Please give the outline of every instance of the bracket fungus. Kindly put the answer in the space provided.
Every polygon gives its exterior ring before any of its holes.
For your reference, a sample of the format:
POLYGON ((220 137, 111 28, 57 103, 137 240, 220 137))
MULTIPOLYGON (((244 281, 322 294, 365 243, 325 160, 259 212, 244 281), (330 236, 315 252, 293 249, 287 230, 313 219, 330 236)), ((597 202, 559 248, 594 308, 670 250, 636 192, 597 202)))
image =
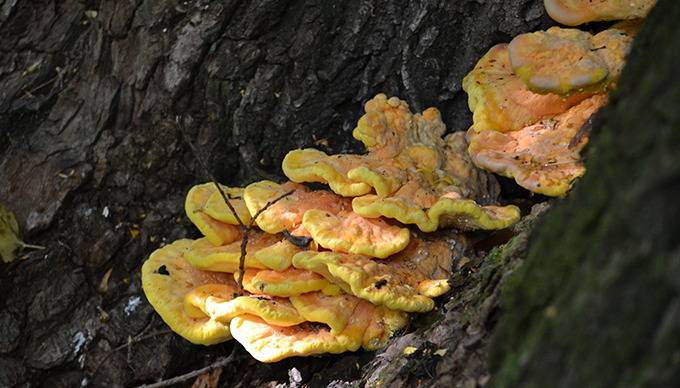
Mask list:
POLYGON ((248 268, 244 274, 243 285, 246 290, 254 294, 259 293, 284 297, 289 297, 317 291, 321 291, 328 295, 338 294, 343 292, 338 285, 328 282, 324 277, 317 273, 305 270, 294 268, 289 268, 283 271, 277 271, 265 269, 260 270, 248 268))
POLYGON ((357 350, 362 346, 370 350, 375 350, 385 345, 393 333, 404 326, 408 321, 408 316, 404 311, 394 310, 382 305, 375 305, 368 301, 348 294, 334 295, 327 295, 321 292, 303 294, 289 299, 302 316, 310 322, 319 322, 328 325, 331 334, 346 348, 351 351, 357 350))
POLYGON ((240 237, 241 229, 234 224, 221 221, 213 217, 206 212, 206 206, 211 198, 215 193, 220 194, 212 182, 192 187, 187 196, 185 203, 185 210, 188 217, 205 237, 215 245, 221 245, 230 243, 236 240, 240 237))
POLYGON ((205 204, 204 209, 205 214, 219 221, 233 225, 240 225, 235 216, 238 216, 242 223, 247 224, 252 218, 244 199, 244 188, 232 188, 221 185, 223 191, 236 211, 236 215, 233 213, 224 200, 221 193, 217 190, 213 183, 208 183, 206 191, 212 193, 205 204))
POLYGON ((506 132, 519 130, 540 120, 540 118, 561 113, 589 97, 589 94, 576 93, 567 98, 552 94, 538 94, 529 90, 524 82, 513 72, 508 50, 508 44, 500 44, 491 48, 480 60, 475 67, 463 80, 463 88, 468 94, 468 105, 473 114, 474 127, 477 131, 492 130, 505 133, 506 132))
POLYGON ((656 2, 656 0, 600 0, 596 1, 588 0, 544 0, 544 5, 547 12, 553 20, 565 25, 574 26, 594 21, 623 20, 641 18, 645 17, 656 2))
POLYGON ((333 251, 354 253, 379 258, 385 258, 404 249, 410 240, 410 233, 408 229, 397 226, 390 226, 383 220, 379 218, 370 219, 363 217, 352 211, 341 211, 337 215, 328 211, 315 209, 305 212, 303 219, 303 225, 318 244, 333 251))
POLYGON ((466 145, 463 133, 454 133, 442 138, 445 128, 437 108, 429 108, 421 114, 412 114, 406 103, 395 97, 389 99, 383 94, 379 94, 365 104, 366 114, 360 119, 353 133, 354 137, 363 142, 369 151, 367 155, 328 155, 318 150, 293 150, 283 160, 283 171, 292 180, 298 182, 324 182, 339 195, 355 197, 352 202, 353 211, 365 217, 372 218, 384 217, 393 218, 405 224, 414 224, 424 231, 435 231, 439 226, 466 229, 500 229, 510 226, 519 220, 519 210, 512 205, 501 208, 494 205, 495 187, 486 174, 475 167, 465 151, 466 145))
POLYGON ((253 357, 262 362, 276 362, 288 357, 317 355, 318 354, 335 354, 348 351, 330 332, 330 328, 323 324, 312 322, 305 322, 299 325, 288 327, 281 327, 268 324, 259 317, 236 317, 231 321, 230 326, 235 338, 253 357))
POLYGON ((196 318, 188 315, 184 307, 184 298, 195 288, 209 284, 231 285, 234 291, 236 284, 230 274, 216 272, 202 271, 191 266, 183 257, 185 251, 192 241, 183 238, 152 253, 149 258, 142 266, 142 285, 147 298, 164 321, 169 325, 172 330, 193 343, 209 345, 223 342, 232 338, 230 332, 229 326, 207 316, 196 318))
POLYGON ((585 173, 579 152, 587 141, 579 132, 597 110, 607 102, 606 92, 615 87, 625 62, 625 56, 641 21, 623 21, 595 35, 580 30, 555 27, 542 31, 520 35, 507 44, 494 45, 464 80, 463 87, 468 94, 469 107, 473 113, 473 126, 468 130, 469 154, 476 165, 489 171, 515 179, 519 185, 533 192, 553 196, 562 195, 571 188, 571 181, 585 173))
POLYGON ((291 182, 280 184, 269 181, 260 181, 247 186, 244 191, 244 199, 251 214, 255 214, 270 202, 291 190, 295 192, 263 210, 257 219, 259 228, 268 233, 280 233, 285 229, 292 234, 302 223, 303 217, 307 210, 314 209, 326 210, 335 213, 350 207, 349 201, 330 192, 323 190, 311 190, 302 185, 291 182))
POLYGON ((293 264, 296 268, 305 269, 320 274, 330 282, 338 285, 347 293, 396 310, 411 312, 429 312, 434 306, 434 302, 431 298, 439 296, 449 290, 448 280, 454 257, 448 243, 442 240, 414 239, 405 250, 385 260, 377 261, 364 256, 332 252, 302 252, 294 256, 293 264))
POLYGON ((434 298, 450 290, 449 279, 455 267, 460 266, 472 245, 459 230, 505 228, 520 219, 517 206, 497 207, 498 185, 490 175, 472 164, 464 132, 443 136, 445 127, 434 107, 414 116, 403 101, 380 94, 366 104, 366 115, 360 119, 353 135, 369 147, 368 155, 328 155, 318 150, 296 150, 286 156, 283 169, 294 182, 278 183, 263 180, 238 189, 220 185, 232 207, 226 205, 215 184, 197 185, 189 191, 185 205, 187 214, 205 237, 195 240, 184 240, 155 251, 143 267, 144 289, 147 297, 171 328, 196 344, 211 344, 234 337, 258 360, 271 363, 286 357, 381 348, 395 331, 407 324, 409 312, 426 312, 434 308, 434 298), (313 190, 300 182, 327 182, 331 190, 313 190), (246 290, 240 297, 236 292, 238 283, 246 290), (246 220, 253 226, 241 227, 246 220), (245 250, 240 246, 247 239, 245 250))
POLYGON ((588 92, 601 93, 612 85, 619 77, 624 64, 624 58, 633 37, 630 29, 620 29, 614 27, 594 35, 577 29, 553 27, 545 31, 523 34, 516 37, 509 43, 508 48, 512 71, 524 82, 529 90, 535 93, 544 94, 552 93, 561 96, 570 96, 570 94, 588 92))
POLYGON ((579 152, 586 143, 588 138, 584 138, 574 147, 570 149, 569 144, 579 130, 594 113, 608 101, 606 95, 596 95, 571 108, 565 112, 519 130, 506 133, 489 130, 478 132, 473 126, 468 132, 472 139, 469 151, 474 162, 479 166, 507 177, 515 179, 519 185, 533 192, 551 196, 561 195, 570 189, 572 180, 586 173, 579 152))
MULTIPOLYGON (((179 241, 156 250, 142 266, 143 287, 149 301, 172 329, 193 343, 208 345, 235 338, 258 360, 272 363, 287 357, 381 348, 397 330, 407 325, 409 312, 427 312, 435 307, 433 299, 449 291, 452 272, 464 262, 471 245, 461 230, 506 228, 521 218, 517 206, 498 206, 499 185, 486 170, 510 177, 531 191, 556 196, 568 191, 572 180, 584 173, 578 152, 588 140, 579 136, 596 110, 607 102, 606 90, 616 86, 627 49, 640 21, 624 21, 596 35, 577 30, 556 28, 519 36, 509 44, 500 44, 490 49, 463 81, 474 123, 468 131, 445 135, 446 128, 436 107, 414 115, 404 101, 380 93, 365 104, 365 112, 352 134, 368 149, 365 155, 330 155, 315 149, 293 150, 284 157, 282 169, 291 182, 258 181, 242 189, 220 186, 231 205, 227 205, 215 184, 197 185, 188 192, 185 207, 187 214, 205 238, 179 241), (314 190, 301 183, 324 182, 331 190, 314 190), (244 295, 235 293, 243 285, 244 295)), ((544 0, 549 13, 562 23, 642 17, 655 2, 651 0, 612 1, 544 0)))
MULTIPOLYGON (((241 241, 240 239, 228 244, 222 245, 215 245, 206 238, 200 238, 191 243, 184 254, 184 258, 194 267, 198 269, 225 272, 238 272, 241 252, 241 241)), ((246 249, 250 253, 245 256, 245 264, 247 268, 265 268, 267 267, 255 258, 258 251, 267 247, 271 247, 281 241, 282 236, 272 235, 259 231, 254 231, 248 241, 246 249)))
POLYGON ((194 289, 185 296, 185 309, 187 314, 196 318, 209 317, 225 324, 229 324, 234 317, 248 315, 260 317, 269 324, 280 326, 291 326, 299 324, 305 321, 287 298, 266 297, 255 295, 250 295, 234 297, 234 288, 223 284, 210 284, 194 289))

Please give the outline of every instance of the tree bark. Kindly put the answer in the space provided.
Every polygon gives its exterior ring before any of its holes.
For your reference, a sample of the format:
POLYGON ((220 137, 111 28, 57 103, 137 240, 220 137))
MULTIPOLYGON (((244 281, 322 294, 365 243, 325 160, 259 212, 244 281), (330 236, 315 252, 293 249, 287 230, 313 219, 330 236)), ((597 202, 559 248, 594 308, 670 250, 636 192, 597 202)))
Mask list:
POLYGON ((676 69, 680 62, 680 29, 677 23, 680 7, 677 2, 660 0, 635 41, 617 91, 613 91, 611 102, 599 112, 593 126, 594 132, 586 165, 587 173, 567 198, 555 204, 538 228, 523 267, 505 289, 505 315, 491 347, 495 387, 671 387, 680 383, 680 297, 678 240, 680 205, 677 199, 680 192, 680 91, 676 69))
MULTIPOLYGON (((234 341, 212 347, 195 346, 173 334, 162 333, 167 328, 144 298, 140 278, 140 265, 160 244, 199 234, 183 214, 184 197, 189 188, 208 179, 174 124, 180 119, 210 169, 223 184, 241 185, 262 179, 284 180, 279 165, 289 149, 315 147, 330 153, 362 152, 361 144, 350 136, 365 102, 379 92, 405 99, 415 113, 434 105, 441 111, 449 132, 467 129, 472 121, 461 85, 463 77, 492 45, 509 41, 515 35, 552 26, 540 0, 424 1, 357 0, 333 3, 318 1, 91 1, 28 1, 0 0, 0 202, 16 213, 25 241, 46 246, 46 251, 30 253, 27 258, 0 267, 0 386, 135 386, 202 368, 233 349, 234 341)), ((291 359, 272 365, 254 363, 242 353, 223 372, 219 386, 297 386, 289 371, 296 367, 308 387, 393 385, 402 387, 484 385, 489 377, 486 345, 500 315, 499 288, 523 259, 530 221, 515 229, 517 237, 487 257, 474 254, 454 279, 454 291, 438 301, 439 310, 414 319, 411 332, 394 338, 385 350, 306 359, 291 359), (403 355, 407 345, 422 349, 414 356, 403 355), (431 356, 436 347, 447 350, 443 356, 431 356)), ((540 320, 551 299, 534 300, 520 291, 508 291, 507 323, 493 354, 502 377, 525 336, 514 337, 519 325, 540 320)), ((620 122, 601 120, 602 140, 634 142, 608 173, 624 179, 632 171, 643 177, 642 147, 661 131, 646 132, 647 142, 636 143, 636 133, 611 139, 620 122)), ((644 194, 656 204, 673 184, 649 178, 627 196, 595 191, 599 206, 628 203, 644 194)), ((614 107, 643 98, 636 92, 665 72, 638 65, 632 72, 653 78, 623 87, 614 107)), ((650 315, 659 318, 660 305, 666 307, 667 322, 673 322, 672 293, 667 290, 650 315)), ((647 213, 638 228, 665 228, 647 213)), ((660 38, 647 38, 645 45, 664 51, 660 38)), ((590 167, 577 192, 590 185, 590 167)), ((530 273, 535 259, 530 259, 522 270, 530 273)), ((658 214, 671 223, 671 212, 658 214)), ((659 20, 675 20, 657 12, 659 20)), ((567 269, 582 265, 565 262, 567 269)), ((631 212, 642 206, 624 208, 631 212)))

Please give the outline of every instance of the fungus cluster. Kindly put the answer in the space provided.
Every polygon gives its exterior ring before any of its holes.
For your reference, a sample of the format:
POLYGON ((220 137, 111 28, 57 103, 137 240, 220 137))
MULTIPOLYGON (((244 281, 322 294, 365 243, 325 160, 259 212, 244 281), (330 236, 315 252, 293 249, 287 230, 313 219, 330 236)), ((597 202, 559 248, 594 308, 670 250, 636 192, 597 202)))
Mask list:
MULTIPOLYGON (((443 137, 446 129, 436 108, 429 108, 421 114, 412 114, 404 101, 379 94, 365 105, 366 112, 352 134, 367 147, 366 155, 330 155, 315 149, 294 150, 285 157, 282 167, 290 182, 259 181, 244 188, 218 187, 211 183, 195 186, 188 193, 185 206, 187 215, 205 237, 195 240, 182 239, 155 251, 143 265, 142 282, 148 299, 171 329, 193 343, 209 345, 235 338, 258 360, 271 363, 287 357, 380 348, 409 321, 408 313, 433 310, 435 298, 450 290, 448 279, 470 246, 462 230, 506 228, 520 219, 518 207, 497 205, 499 186, 485 170, 515 178, 520 185, 547 196, 565 194, 573 179, 584 173, 578 153, 588 139, 579 135, 595 111, 607 103, 606 91, 616 86, 627 49, 641 22, 623 21, 595 35, 580 30, 557 28, 518 36, 511 43, 494 46, 463 81, 475 124, 465 133, 453 133, 443 137), (311 182, 326 184, 329 189, 312 189, 311 182), (252 229, 242 227, 250 221, 252 229)), ((561 23, 576 24, 594 20, 631 19, 643 16, 655 1, 615 1, 544 0, 549 13, 561 23)))
POLYGON ((407 324, 409 312, 427 312, 434 308, 434 298, 448 291, 451 272, 469 248, 468 239, 458 230, 506 228, 520 219, 518 207, 494 205, 499 189, 491 177, 471 164, 464 133, 452 134, 442 138, 445 128, 435 108, 413 115, 403 101, 380 94, 366 104, 366 112, 353 133, 370 151, 365 155, 327 155, 311 148, 288 153, 282 167, 291 181, 280 184, 269 181, 256 182, 244 188, 222 188, 235 212, 231 212, 214 183, 195 186, 188 193, 185 207, 188 216, 205 237, 195 240, 184 239, 155 251, 143 265, 143 286, 149 301, 172 329, 193 343, 209 345, 235 338, 258 360, 271 363, 287 357, 381 348, 394 332, 407 324), (247 243, 242 283, 245 295, 238 296, 237 285, 241 252, 242 230, 234 213, 245 223, 255 218, 247 243), (326 182, 331 190, 308 188, 303 182, 326 182))
MULTIPOLYGON (((622 21, 595 35, 578 29, 557 27, 517 36, 508 44, 500 44, 492 47, 463 81, 463 88, 468 94, 468 103, 473 115, 473 125, 468 131, 469 153, 475 164, 484 169, 516 180, 519 185, 533 192, 553 196, 561 195, 570 189, 573 180, 586 172, 580 160, 580 151, 588 140, 583 134, 594 112, 607 103, 607 92, 615 87, 625 62, 625 57, 634 36, 641 24, 640 19, 622 21)), ((557 21, 574 20, 581 22, 618 18, 631 19, 644 15, 655 2, 651 1, 626 2, 626 6, 622 8, 618 1, 599 1, 595 2, 572 0, 553 1, 545 0, 546 7, 553 18, 551 9, 561 16, 557 21), (572 15, 579 12, 598 15, 581 20, 572 15)))

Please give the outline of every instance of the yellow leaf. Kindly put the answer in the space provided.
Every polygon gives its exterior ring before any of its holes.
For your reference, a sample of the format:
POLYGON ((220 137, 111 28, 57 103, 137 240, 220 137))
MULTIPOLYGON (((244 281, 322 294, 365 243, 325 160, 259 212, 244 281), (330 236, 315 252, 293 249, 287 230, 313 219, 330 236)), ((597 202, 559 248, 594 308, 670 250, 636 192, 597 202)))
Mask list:
POLYGON ((108 281, 112 273, 113 268, 110 268, 105 274, 102 279, 100 283, 99 290, 104 293, 108 290, 108 281))
POLYGON ((18 225, 13 212, 0 205, 0 255, 4 262, 11 262, 16 259, 16 253, 21 251, 26 248, 37 249, 45 249, 42 247, 25 244, 20 238, 18 225))

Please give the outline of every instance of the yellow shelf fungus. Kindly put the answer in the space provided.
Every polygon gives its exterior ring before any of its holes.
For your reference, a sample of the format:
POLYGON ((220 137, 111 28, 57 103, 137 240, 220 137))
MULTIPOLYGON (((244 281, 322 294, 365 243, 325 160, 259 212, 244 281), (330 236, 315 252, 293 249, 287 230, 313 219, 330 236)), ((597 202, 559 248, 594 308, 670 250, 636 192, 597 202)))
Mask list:
MULTIPOLYGON (((248 291, 255 294, 265 294, 282 297, 289 297, 317 291, 322 291, 327 294, 332 295, 339 294, 343 292, 338 286, 329 282, 321 275, 310 271, 293 268, 289 268, 283 271, 248 269, 244 272, 243 287, 248 291)), ((237 273, 233 277, 238 278, 237 273)))
MULTIPOLYGON (((215 245, 206 238, 201 238, 191 243, 184 254, 184 257, 189 264, 198 269, 225 272, 238 272, 241 253, 241 239, 225 245, 215 245)), ((247 248, 248 253, 245 258, 245 268, 266 268, 263 264, 254 257, 258 250, 275 244, 281 240, 282 236, 270 235, 260 231, 254 231, 248 241, 247 248)))
POLYGON ((492 48, 466 77, 462 86, 469 94, 469 106, 473 114, 473 126, 468 130, 469 154, 476 165, 489 171, 515 179, 519 185, 533 192, 553 196, 562 195, 570 189, 572 181, 585 173, 579 152, 588 140, 585 136, 589 118, 607 102, 606 92, 615 86, 625 62, 625 55, 641 23, 637 20, 621 22, 595 35, 580 30, 555 27, 542 31, 520 35, 507 44, 501 44, 492 48))
POLYGON ((188 217, 205 237, 215 245, 222 245, 230 243, 240 239, 241 235, 241 228, 237 226, 217 220, 206 213, 205 207, 213 194, 219 193, 213 182, 200 185, 194 186, 187 195, 185 203, 185 210, 188 217))
POLYGON ((235 338, 254 358, 262 362, 276 362, 288 357, 343 353, 348 350, 330 332, 330 328, 326 325, 314 322, 305 322, 299 325, 288 327, 281 327, 268 324, 259 317, 243 316, 233 318, 229 326, 235 338))
MULTIPOLYGON (((149 300, 167 324, 176 332, 193 343, 209 345, 231 339, 232 332, 247 348, 255 342, 267 343, 271 346, 249 348, 254 357, 263 362, 278 361, 282 355, 306 355, 330 352, 354 351, 363 346, 369 349, 377 349, 385 344, 394 331, 404 326, 408 318, 405 312, 392 310, 384 306, 376 306, 366 301, 337 291, 328 294, 307 289, 292 290, 290 298, 272 296, 260 293, 236 297, 236 284, 231 273, 197 270, 183 258, 192 240, 180 240, 153 253, 142 267, 143 286, 149 300), (280 333, 266 338, 254 338, 252 330, 241 331, 246 322, 257 322, 261 330, 273 330, 280 333), (294 341, 288 349, 280 349, 273 353, 273 347, 281 341, 294 341)), ((297 278, 302 286, 308 280, 321 280, 319 289, 328 289, 329 283, 316 273, 290 268, 286 273, 297 272, 297 278)), ((275 271, 267 270, 270 277, 261 277, 268 282, 275 271)), ((290 284, 292 275, 285 280, 290 284)))
MULTIPOLYGON (((434 306, 433 299, 449 290, 448 280, 453 264, 469 246, 466 239, 454 230, 416 236, 406 228, 392 225, 381 219, 366 219, 337 205, 347 201, 329 192, 317 193, 296 184, 282 185, 265 182, 259 187, 279 193, 295 186, 294 201, 306 210, 291 226, 300 230, 310 229, 319 246, 327 246, 336 251, 303 251, 278 233, 271 234, 254 227, 249 236, 243 283, 246 295, 237 298, 236 280, 240 255, 240 236, 223 245, 215 245, 207 238, 180 241, 155 251, 143 267, 143 286, 149 300, 170 327, 191 342, 209 345, 235 337, 257 359, 264 362, 274 362, 286 357, 352 351, 362 347, 373 351, 385 345, 393 333, 408 322, 408 311, 430 311, 434 306), (316 202, 322 210, 305 202, 307 198, 324 199, 316 202), (355 247, 374 255, 349 254, 355 247), (327 210, 330 203, 337 214, 327 210)), ((204 209, 207 198, 214 194, 210 185, 200 185, 190 191, 187 209, 204 209)), ((197 225, 218 221, 200 210, 197 225)), ((232 197, 240 196, 247 203, 247 189, 241 192, 226 188, 232 197)), ((291 205, 283 203, 278 209, 282 214, 290 214, 291 205)), ((259 200, 270 202, 267 196, 260 196, 259 200)))
POLYGON ((315 241, 323 247, 338 252, 345 252, 365 255, 377 258, 385 258, 404 249, 410 240, 410 233, 408 229, 397 226, 390 226, 384 220, 377 218, 365 218, 352 211, 341 211, 337 215, 325 210, 318 210, 314 209, 306 212, 303 218, 303 224, 315 241))
POLYGON ((234 297, 233 288, 222 284, 211 284, 194 289, 185 296, 185 309, 188 315, 192 314, 200 318, 198 312, 206 316, 228 325, 234 317, 246 315, 257 316, 269 324, 286 327, 295 325, 305 322, 305 320, 287 298, 279 298, 267 296, 253 295, 234 297))
POLYGON ((375 350, 385 345, 393 333, 404 326, 408 321, 408 315, 403 311, 395 310, 382 306, 377 306, 368 301, 346 294, 329 296, 321 292, 303 294, 289 299, 306 321, 324 323, 330 328, 330 332, 348 351, 356 351, 362 346, 370 350, 375 350))
POLYGON ((544 0, 544 5, 547 12, 554 20, 565 25, 574 26, 594 21, 620 20, 644 18, 655 4, 657 0, 600 0, 596 1, 588 0, 544 0))
POLYGON ((254 222, 248 236, 242 283, 246 296, 236 296, 243 230, 214 184, 197 185, 189 191, 185 205, 188 216, 206 237, 194 241, 184 240, 154 252, 143 268, 144 288, 147 297, 171 328, 196 344, 211 344, 234 337, 259 361, 274 362, 286 357, 354 351, 362 347, 373 351, 385 345, 394 332, 408 323, 408 312, 427 312, 434 307, 433 298, 448 292, 451 271, 471 245, 457 230, 436 231, 439 227, 452 226, 462 229, 494 229, 506 227, 520 219, 518 208, 493 206, 499 190, 492 178, 472 164, 463 132, 442 137, 445 127, 436 108, 414 116, 403 101, 380 95, 366 104, 367 112, 353 133, 367 145, 370 154, 330 156, 315 150, 294 151, 287 156, 283 167, 294 180, 325 182, 336 192, 311 189, 299 183, 256 182, 244 188, 221 187, 243 223, 254 222), (426 233, 407 228, 404 223, 416 225, 426 233))
POLYGON ((530 91, 541 94, 551 93, 562 96, 568 96, 575 93, 592 92, 601 93, 611 86, 619 77, 625 63, 624 58, 633 37, 628 31, 614 27, 595 35, 576 29, 553 27, 545 31, 540 31, 521 35, 515 38, 509 43, 508 50, 512 71, 524 82, 530 91))
POLYGON ((267 233, 279 233, 286 229, 292 234, 301 224, 304 214, 311 209, 321 209, 336 213, 350 207, 349 201, 330 192, 323 190, 311 190, 302 185, 291 182, 280 184, 269 181, 260 181, 247 186, 244 192, 245 202, 251 214, 255 215, 259 210, 264 208, 270 202, 294 189, 293 193, 271 205, 259 215, 257 219, 259 227, 267 233))
POLYGON ((591 95, 576 93, 566 99, 560 96, 552 94, 541 95, 530 91, 522 80, 513 72, 508 51, 508 44, 500 44, 491 48, 470 73, 464 78, 463 88, 468 94, 468 105, 473 114, 474 127, 477 131, 492 130, 503 132, 516 131, 534 123, 544 117, 562 113, 591 95))
MULTIPOLYGON (((215 187, 213 183, 207 183, 207 190, 213 193, 205 204, 204 209, 205 214, 219 221, 234 225, 239 225, 238 221, 224 200, 223 196, 215 187)), ((251 221, 251 215, 243 198, 244 192, 244 188, 231 188, 221 185, 222 190, 229 200, 239 218, 244 225, 251 221)))
POLYGON ((385 345, 393 333, 407 323, 408 317, 404 312, 391 310, 383 306, 377 306, 350 295, 328 296, 321 293, 311 293, 289 298, 297 310, 307 321, 293 326, 278 326, 267 322, 261 317, 250 315, 237 316, 231 320, 230 327, 235 339, 239 341, 255 358, 263 362, 275 362, 287 357, 312 355, 324 353, 338 353, 357 350, 362 346, 370 350, 375 350, 385 345))
POLYGON ((426 312, 434 307, 433 299, 449 290, 448 280, 454 256, 447 242, 439 239, 429 240, 415 237, 405 250, 385 260, 377 261, 361 255, 355 255, 332 252, 302 252, 294 256, 293 264, 296 268, 305 269, 320 274, 331 283, 339 285, 344 291, 378 305, 384 305, 392 309, 410 312, 426 312))
MULTIPOLYGON (((362 165, 362 159, 368 159, 354 155, 334 155, 330 156, 323 152, 315 149, 304 149, 289 152, 285 157, 283 161, 282 168, 287 177, 295 182, 319 182, 328 184, 332 191, 340 195, 346 197, 352 197, 365 194, 371 191, 372 187, 367 183, 354 181, 346 177, 348 172, 362 165)), ((371 165, 371 167, 378 168, 377 164, 370 160, 363 160, 364 165, 371 165)))
POLYGON ((468 229, 500 229, 510 226, 519 220, 519 211, 515 206, 500 207, 483 205, 493 205, 493 188, 485 174, 474 166, 467 153, 464 135, 459 133, 441 137, 446 129, 436 108, 429 108, 421 114, 412 114, 406 103, 395 97, 389 99, 383 94, 379 94, 365 105, 366 114, 361 118, 353 133, 354 137, 364 142, 370 152, 366 155, 328 155, 316 150, 292 150, 283 160, 283 171, 291 180, 299 182, 326 182, 337 194, 355 197, 352 203, 353 210, 364 217, 375 218, 381 217, 394 218, 405 224, 414 224, 424 231, 434 231, 440 226, 468 229))
POLYGON ((147 298, 161 317, 170 327, 174 331, 192 343, 208 345, 215 344, 231 339, 229 326, 215 319, 205 316, 196 318, 188 315, 184 307, 184 298, 195 288, 210 284, 231 285, 234 290, 236 285, 231 274, 198 270, 190 265, 183 257, 184 252, 192 242, 183 238, 152 253, 149 258, 142 266, 142 285, 147 298))
POLYGON ((517 222, 520 217, 519 210, 514 206, 480 206, 472 200, 463 198, 456 191, 435 193, 429 192, 414 182, 406 183, 401 189, 390 197, 382 198, 376 195, 367 195, 355 198, 352 203, 357 213, 366 217, 378 217, 383 216, 395 219, 406 224, 414 224, 421 230, 425 232, 433 232, 439 227, 451 226, 463 230, 472 230, 479 229, 490 230, 507 228, 517 222))
MULTIPOLYGON (((494 46, 463 81, 475 125, 466 133, 444 134, 446 128, 436 107, 414 115, 404 101, 380 93, 364 105, 366 112, 352 133, 369 151, 364 155, 329 155, 313 149, 291 151, 284 159, 282 169, 292 182, 280 184, 269 181, 256 182, 244 188, 221 187, 236 211, 234 215, 213 183, 195 186, 187 195, 185 212, 206 238, 179 241, 154 251, 142 267, 142 283, 148 299, 169 327, 193 343, 211 345, 235 337, 258 361, 273 362, 289 357, 379 348, 386 345, 393 333, 407 324, 409 312, 427 312, 434 308, 434 299, 450 290, 449 278, 471 245, 459 230, 507 228, 521 218, 517 206, 497 206, 499 186, 484 169, 514 178, 525 188, 548 195, 560 195, 568 190, 572 180, 584 172, 578 153, 588 139, 578 136, 594 112, 607 101, 606 89, 615 87, 629 43, 641 22, 628 20, 594 36, 582 31, 555 28, 518 37, 509 44, 494 46), (236 297, 243 232, 236 216, 245 224, 256 218, 249 232, 242 283, 246 295, 236 297), (302 182, 327 183, 332 191, 307 188, 302 182)), ((551 15, 563 23, 624 17, 640 17, 655 1, 612 1, 544 0, 551 15)))
POLYGON ((581 162, 580 151, 587 141, 585 136, 574 148, 569 148, 570 143, 578 131, 599 108, 607 103, 607 95, 597 95, 582 102, 578 105, 561 114, 516 131, 505 133, 489 130, 478 133, 474 127, 468 130, 472 139, 469 151, 473 161, 479 166, 504 176, 515 179, 519 185, 533 192, 551 196, 562 195, 571 188, 571 182, 585 173, 585 168, 581 162))

